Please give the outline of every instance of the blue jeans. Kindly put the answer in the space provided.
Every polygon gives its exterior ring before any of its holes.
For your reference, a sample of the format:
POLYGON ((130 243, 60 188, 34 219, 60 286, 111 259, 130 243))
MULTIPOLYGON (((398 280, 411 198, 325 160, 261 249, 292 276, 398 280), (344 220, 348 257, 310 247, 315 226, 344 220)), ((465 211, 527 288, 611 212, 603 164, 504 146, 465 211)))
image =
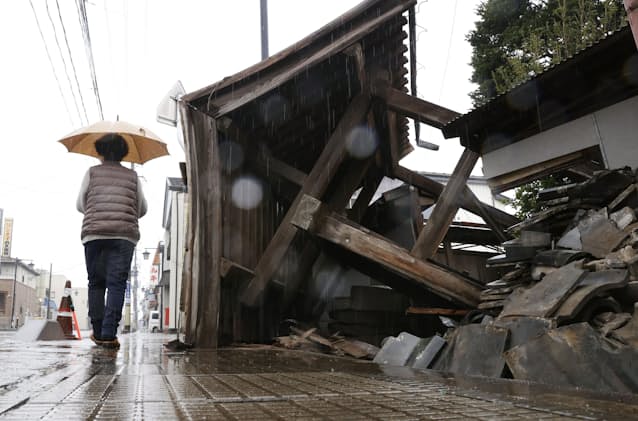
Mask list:
POLYGON ((135 246, 131 241, 117 239, 92 240, 85 244, 85 259, 89 283, 88 298, 89 313, 95 337, 99 339, 111 339, 116 337, 117 329, 121 319, 127 282, 135 246))

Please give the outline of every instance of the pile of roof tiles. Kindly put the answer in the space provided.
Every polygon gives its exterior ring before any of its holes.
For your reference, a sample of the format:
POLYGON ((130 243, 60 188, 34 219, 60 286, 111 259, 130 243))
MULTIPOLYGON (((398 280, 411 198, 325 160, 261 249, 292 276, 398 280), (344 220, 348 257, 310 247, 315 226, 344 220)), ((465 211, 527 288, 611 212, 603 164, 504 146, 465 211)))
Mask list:
POLYGON ((503 244, 505 254, 488 259, 488 265, 500 267, 506 275, 488 284, 481 297, 480 309, 483 317, 449 330, 444 337, 445 344, 427 367, 468 375, 512 378, 613 392, 638 392, 638 245, 638 176, 628 168, 598 172, 587 181, 540 191, 538 199, 545 209, 509 229, 517 238, 503 244))

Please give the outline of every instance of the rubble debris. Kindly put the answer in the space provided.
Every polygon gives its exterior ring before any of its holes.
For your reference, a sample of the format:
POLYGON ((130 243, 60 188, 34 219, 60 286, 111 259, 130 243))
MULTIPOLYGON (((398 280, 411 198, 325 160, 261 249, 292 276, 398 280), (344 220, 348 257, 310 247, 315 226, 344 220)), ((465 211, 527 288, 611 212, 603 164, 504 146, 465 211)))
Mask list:
POLYGON ((632 223, 636 221, 636 214, 633 209, 628 207, 624 207, 618 211, 610 214, 609 217, 616 225, 620 230, 623 230, 632 223))
POLYGON ((568 250, 555 249, 538 252, 533 260, 533 264, 537 266, 549 266, 559 268, 577 260, 581 260, 587 257, 587 253, 579 250, 568 250))
POLYGON ((328 326, 328 332, 338 332, 349 337, 355 337, 373 345, 379 345, 383 339, 399 331, 408 329, 408 321, 405 311, 409 305, 409 301, 405 295, 384 286, 375 286, 353 285, 350 289, 350 296, 334 297, 330 302, 328 310, 329 321, 328 326))
POLYGON ((421 338, 406 332, 402 332, 396 337, 388 337, 383 344, 382 347, 375 357, 373 361, 380 364, 385 364, 398 366, 402 366, 406 364, 415 348, 421 339, 421 338))
POLYGON ((461 326, 453 331, 451 335, 446 338, 448 345, 443 349, 442 353, 433 365, 433 369, 467 375, 494 377, 501 377, 505 364, 503 357, 509 333, 509 330, 491 325, 475 324, 461 326))
POLYGON ((422 339, 415 349, 408 361, 409 366, 416 369, 425 369, 429 368, 441 350, 448 342, 440 336, 436 335, 431 337, 422 339))
POLYGON ((626 237, 626 233, 618 229, 614 222, 609 219, 605 207, 599 211, 590 214, 590 216, 579 223, 578 228, 580 234, 582 246, 582 250, 590 254, 595 257, 602 258, 613 250, 626 237))
POLYGON ((478 308, 484 313, 483 322, 450 327, 443 338, 447 343, 431 367, 435 369, 465 374, 497 377, 510 376, 518 379, 615 392, 638 392, 638 370, 634 364, 638 355, 638 225, 636 215, 638 204, 638 177, 628 168, 600 171, 585 182, 542 191, 539 195, 546 207, 543 211, 509 228, 507 232, 519 234, 517 239, 503 243, 505 254, 488 259, 487 266, 510 268, 500 279, 487 283, 481 293, 478 308))
POLYGON ((468 314, 471 310, 467 309, 455 309, 441 308, 425 307, 421 307, 409 306, 405 311, 406 314, 413 314, 432 315, 455 316, 464 316, 468 314))
POLYGON ((602 336, 588 323, 578 323, 551 330, 537 338, 508 350, 503 355, 514 378, 554 384, 555 385, 585 388, 609 392, 635 393, 638 389, 638 371, 635 366, 638 356, 638 349, 631 347, 617 347, 602 336))
POLYGON ((582 269, 582 261, 578 261, 569 264, 549 274, 536 284, 528 289, 520 288, 513 292, 505 302, 503 310, 499 317, 518 316, 547 317, 551 316, 554 312, 567 297, 569 293, 575 289, 581 278, 585 276, 586 271, 582 269))
POLYGON ((402 332, 396 337, 391 337, 386 338, 381 349, 378 352, 373 361, 380 364, 399 366, 408 366, 417 369, 428 369, 441 350, 446 344, 446 340, 437 335, 426 338, 421 338, 406 332, 402 332))
POLYGON ((593 298, 600 295, 604 292, 616 288, 620 288, 626 285, 628 281, 628 274, 627 270, 605 270, 603 271, 593 272, 587 273, 585 277, 578 283, 577 287, 561 305, 556 312, 554 316, 557 320, 560 323, 566 320, 574 320, 586 304, 593 298))
POLYGON ((501 318, 494 320, 494 326, 505 328, 509 331, 508 349, 525 343, 532 339, 536 338, 547 332, 547 331, 556 327, 556 323, 554 320, 545 318, 529 317, 523 316, 525 317, 515 317, 501 318))
POLYGON ((613 332, 624 326, 632 319, 632 315, 627 313, 621 313, 605 312, 607 313, 602 313, 593 318, 591 323, 593 327, 600 331, 604 337, 609 337, 613 332))
POLYGON ((331 353, 337 355, 348 355, 360 359, 373 359, 379 351, 377 347, 362 341, 343 337, 337 334, 327 338, 317 333, 317 328, 303 329, 294 326, 290 326, 291 335, 285 336, 280 336, 275 338, 274 345, 290 349, 297 349, 314 352, 327 353, 331 353))

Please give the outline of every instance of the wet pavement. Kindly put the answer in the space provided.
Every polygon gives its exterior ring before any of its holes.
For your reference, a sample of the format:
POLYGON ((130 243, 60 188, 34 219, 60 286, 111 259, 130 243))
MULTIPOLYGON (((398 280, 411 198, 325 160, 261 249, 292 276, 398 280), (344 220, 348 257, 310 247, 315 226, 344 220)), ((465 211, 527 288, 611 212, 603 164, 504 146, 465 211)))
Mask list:
POLYGON ((254 346, 211 350, 168 351, 162 346, 176 336, 140 332, 121 336, 122 347, 118 352, 96 348, 89 340, 24 342, 14 341, 12 332, 0 332, 0 418, 21 420, 40 419, 65 419, 163 420, 167 419, 248 420, 280 419, 397 420, 435 419, 441 420, 592 419, 638 419, 638 395, 602 394, 499 379, 457 378, 431 371, 417 372, 404 367, 389 367, 352 359, 254 346))

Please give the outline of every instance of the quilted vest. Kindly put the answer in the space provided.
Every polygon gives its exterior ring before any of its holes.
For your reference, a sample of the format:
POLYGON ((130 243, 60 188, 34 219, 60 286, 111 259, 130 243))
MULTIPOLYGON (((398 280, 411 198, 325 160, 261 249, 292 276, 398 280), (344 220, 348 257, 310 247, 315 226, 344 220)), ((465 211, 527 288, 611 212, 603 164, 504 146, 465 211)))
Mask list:
POLYGON ((93 235, 117 238, 129 238, 139 240, 137 184, 138 180, 136 172, 117 163, 107 161, 101 165, 91 167, 89 184, 86 195, 86 201, 82 231, 82 238, 93 235))

